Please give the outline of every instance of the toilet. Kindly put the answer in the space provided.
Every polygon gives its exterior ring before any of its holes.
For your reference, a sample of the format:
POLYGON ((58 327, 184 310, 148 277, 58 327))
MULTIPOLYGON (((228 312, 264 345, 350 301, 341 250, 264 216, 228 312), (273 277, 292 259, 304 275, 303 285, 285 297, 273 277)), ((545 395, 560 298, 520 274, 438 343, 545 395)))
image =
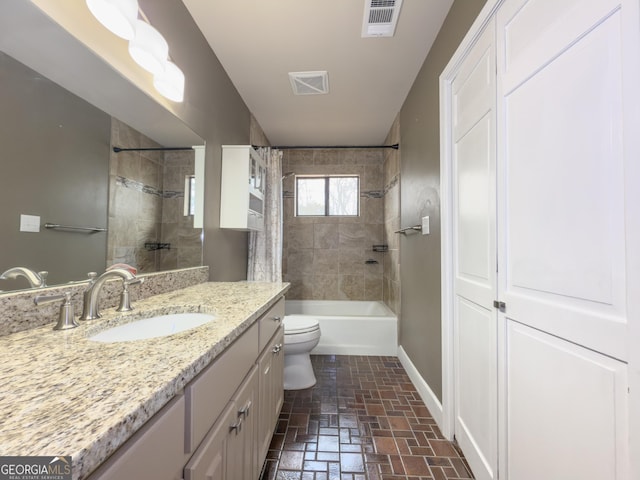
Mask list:
POLYGON ((310 359, 310 352, 319 342, 321 333, 318 320, 316 318, 304 315, 286 315, 283 320, 285 333, 284 348, 284 390, 296 390, 309 388, 316 384, 316 380, 310 359))

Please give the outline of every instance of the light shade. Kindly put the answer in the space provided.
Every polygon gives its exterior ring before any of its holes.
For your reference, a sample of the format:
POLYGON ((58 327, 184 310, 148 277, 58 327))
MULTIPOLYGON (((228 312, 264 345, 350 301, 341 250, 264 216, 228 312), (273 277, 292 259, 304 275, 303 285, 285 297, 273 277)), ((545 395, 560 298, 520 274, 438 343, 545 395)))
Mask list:
POLYGON ((155 75, 162 73, 164 70, 168 55, 168 44, 162 35, 153 27, 147 23, 141 20, 136 20, 135 37, 129 41, 129 52, 132 58, 144 69, 155 75))
POLYGON ((137 19, 138 11, 138 4, 137 0, 86 0, 87 6, 96 19, 106 28, 116 35, 127 40, 133 39, 135 32, 135 23, 137 19))
POLYGON ((159 93, 170 100, 177 102, 182 102, 184 97, 184 92, 185 78, 183 73, 180 68, 168 60, 165 64, 165 68, 164 72, 154 75, 154 86, 159 93))

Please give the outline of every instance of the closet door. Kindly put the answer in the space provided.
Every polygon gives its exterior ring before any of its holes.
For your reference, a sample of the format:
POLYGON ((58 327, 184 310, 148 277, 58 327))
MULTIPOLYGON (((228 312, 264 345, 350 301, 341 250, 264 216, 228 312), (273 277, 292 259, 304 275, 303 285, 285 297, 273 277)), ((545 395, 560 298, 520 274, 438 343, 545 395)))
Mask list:
POLYGON ((552 479, 611 480, 627 478, 627 397, 626 378, 628 309, 625 213, 639 208, 625 203, 625 162, 638 161, 623 149, 624 72, 625 6, 618 0, 506 0, 497 13, 498 110, 499 290, 509 323, 507 340, 506 429, 507 477, 516 480, 552 479))
POLYGON ((453 241, 453 291, 454 407, 454 434, 477 479, 497 479, 497 317, 493 302, 496 298, 496 278, 495 113, 495 58, 493 43, 495 31, 491 23, 462 62, 452 83, 452 145, 453 241))

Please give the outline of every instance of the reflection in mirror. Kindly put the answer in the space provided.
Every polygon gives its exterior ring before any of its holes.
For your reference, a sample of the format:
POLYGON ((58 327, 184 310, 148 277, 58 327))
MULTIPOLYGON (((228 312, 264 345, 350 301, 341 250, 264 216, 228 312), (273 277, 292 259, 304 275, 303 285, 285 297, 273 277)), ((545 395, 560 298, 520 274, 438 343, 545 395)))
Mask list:
MULTIPOLYGON (((194 151, 158 152, 113 152, 111 146, 134 148, 163 146, 161 144, 97 108, 4 53, 0 51, 0 103, 3 107, 0 117, 0 164, 2 168, 0 179, 0 273, 15 267, 24 267, 36 272, 48 271, 47 285, 53 285, 86 279, 89 271, 103 272, 112 263, 125 263, 137 268, 139 273, 202 265, 202 228, 194 228, 193 215, 184 215, 185 176, 194 174, 194 151), (78 228, 43 228, 46 223, 78 228), (96 226, 97 232, 82 229, 96 226), (152 245, 166 245, 156 249, 152 245)), ((0 292, 33 287, 26 277, 0 279, 0 292)))
MULTIPOLYGON (((110 164, 109 211, 109 223, 107 264, 122 263, 134 266, 141 273, 198 266, 202 265, 202 230, 194 227, 194 214, 189 211, 189 192, 186 188, 185 177, 195 176, 195 150, 149 150, 112 152, 110 164)), ((121 148, 162 148, 157 143, 120 121, 112 119, 112 144, 121 148)))

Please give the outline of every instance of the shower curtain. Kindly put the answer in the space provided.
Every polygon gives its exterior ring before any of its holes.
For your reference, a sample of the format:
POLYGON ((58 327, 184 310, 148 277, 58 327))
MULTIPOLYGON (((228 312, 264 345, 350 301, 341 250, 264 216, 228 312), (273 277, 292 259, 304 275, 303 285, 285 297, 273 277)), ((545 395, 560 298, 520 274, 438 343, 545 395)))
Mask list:
POLYGON ((282 151, 269 148, 261 148, 257 150, 265 161, 267 170, 265 190, 264 227, 263 231, 253 231, 249 233, 249 242, 247 280, 251 281, 282 282, 282 151))

